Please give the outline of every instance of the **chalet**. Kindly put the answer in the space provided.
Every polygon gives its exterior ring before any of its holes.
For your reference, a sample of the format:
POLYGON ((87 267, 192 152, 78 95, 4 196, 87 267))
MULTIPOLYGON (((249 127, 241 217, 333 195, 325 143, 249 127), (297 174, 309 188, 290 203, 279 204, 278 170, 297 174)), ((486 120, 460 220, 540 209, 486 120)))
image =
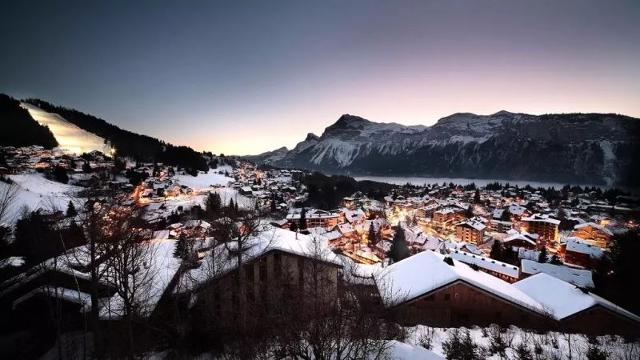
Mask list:
POLYGON ((481 222, 475 219, 469 219, 457 224, 455 228, 456 232, 456 237, 462 241, 477 244, 483 244, 484 233, 486 226, 481 222))
MULTIPOLYGON (((269 311, 269 308, 278 305, 286 306, 291 301, 303 302, 306 297, 300 292, 311 291, 310 287, 316 280, 323 284, 322 291, 316 295, 330 301, 336 298, 338 289, 338 273, 342 264, 336 255, 331 252, 324 242, 318 241, 309 235, 300 234, 277 228, 269 228, 249 240, 251 245, 242 258, 242 272, 239 272, 237 259, 226 246, 217 246, 211 250, 211 254, 199 268, 188 270, 181 278, 177 293, 178 297, 193 296, 186 300, 196 314, 213 311, 215 318, 223 324, 238 320, 238 299, 242 296, 246 304, 262 304, 264 307, 252 306, 249 311, 269 311), (243 276, 246 287, 238 294, 234 285, 239 274, 243 276), (195 295, 188 295, 194 290, 195 295)), ((251 321, 251 317, 244 320, 251 321)))
POLYGON ((377 275, 376 284, 384 306, 396 314, 400 322, 407 325, 426 324, 430 326, 447 327, 496 324, 513 325, 530 328, 542 328, 550 326, 543 313, 544 309, 539 303, 509 283, 486 273, 478 271, 459 261, 431 251, 424 251, 385 268, 377 275))
POLYGON ((462 209, 455 207, 446 207, 438 210, 434 212, 432 217, 432 221, 435 226, 444 228, 452 225, 464 219, 464 212, 462 209))
POLYGON ((513 223, 509 221, 502 221, 494 219, 491 219, 488 223, 488 228, 492 231, 501 233, 505 233, 509 231, 513 227, 513 223))
POLYGON ((237 191, 242 195, 249 196, 253 194, 253 190, 251 186, 243 186, 237 191))
POLYGON ((579 224, 574 226, 574 229, 571 235, 577 237, 584 239, 593 241, 596 245, 603 248, 607 248, 613 234, 611 231, 604 226, 591 222, 579 224))
POLYGON ((602 335, 615 333, 633 338, 637 338, 640 334, 640 317, 603 298, 569 283, 544 273, 540 273, 513 284, 513 286, 543 305, 549 315, 556 320, 560 329, 566 332, 574 332, 592 335, 602 335))
POLYGON ((535 249, 537 246, 537 241, 539 236, 536 234, 530 234, 526 232, 519 232, 513 229, 510 234, 506 238, 502 240, 503 245, 513 248, 515 247, 519 248, 530 249, 535 249))
POLYGON ((590 268, 595 266, 601 259, 604 255, 604 251, 599 247, 586 241, 583 239, 575 237, 571 237, 566 239, 565 238, 565 243, 561 245, 560 253, 564 255, 564 262, 570 264, 590 268))
POLYGON ((559 237, 559 232, 558 228, 561 220, 554 219, 546 215, 535 214, 530 217, 521 218, 525 225, 525 230, 530 233, 538 234, 538 247, 547 246, 555 246, 559 237))
MULTIPOLYGON (((338 222, 339 215, 336 213, 323 210, 315 209, 305 209, 305 220, 307 228, 312 227, 318 227, 318 226, 327 228, 336 226, 338 222)), ((290 225, 294 223, 298 226, 301 218, 302 208, 292 208, 287 215, 286 218, 290 225)))

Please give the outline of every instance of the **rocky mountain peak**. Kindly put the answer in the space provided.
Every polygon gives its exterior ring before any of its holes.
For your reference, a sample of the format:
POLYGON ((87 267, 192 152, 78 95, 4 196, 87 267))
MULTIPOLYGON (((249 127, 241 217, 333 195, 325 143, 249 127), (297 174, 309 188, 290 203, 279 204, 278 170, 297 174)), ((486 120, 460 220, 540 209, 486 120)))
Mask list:
POLYGON ((306 141, 319 140, 319 136, 318 136, 313 133, 308 133, 304 141, 306 141))

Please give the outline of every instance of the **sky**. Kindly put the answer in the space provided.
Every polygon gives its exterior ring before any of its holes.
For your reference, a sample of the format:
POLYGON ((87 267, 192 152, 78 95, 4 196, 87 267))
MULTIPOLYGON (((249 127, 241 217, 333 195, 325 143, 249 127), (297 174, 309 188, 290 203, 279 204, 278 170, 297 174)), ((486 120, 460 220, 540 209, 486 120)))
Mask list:
POLYGON ((310 132, 319 134, 346 112, 374 121, 431 125, 442 117, 458 112, 489 114, 502 110, 537 114, 559 112, 611 112, 640 117, 640 1, 543 0, 395 1, 362 0, 282 1, 53 1, 16 0, 3 2, 0 13, 0 91, 18 98, 37 97, 98 116, 123 128, 201 150, 230 154, 254 154, 284 146, 291 148, 310 132))

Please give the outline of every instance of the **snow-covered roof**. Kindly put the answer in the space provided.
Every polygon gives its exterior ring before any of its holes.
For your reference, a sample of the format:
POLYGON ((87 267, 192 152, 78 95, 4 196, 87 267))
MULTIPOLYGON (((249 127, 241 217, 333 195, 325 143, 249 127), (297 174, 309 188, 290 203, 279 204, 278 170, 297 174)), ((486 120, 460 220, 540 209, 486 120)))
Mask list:
POLYGON ((561 221, 550 217, 547 215, 534 214, 534 215, 522 219, 523 221, 532 222, 543 222, 555 225, 559 225, 561 221))
POLYGON ((343 224, 338 224, 337 227, 338 231, 343 234, 348 234, 353 232, 354 230, 354 229, 350 223, 341 223, 343 224))
POLYGON ((469 266, 457 260, 452 260, 454 265, 449 265, 443 261, 445 256, 431 251, 424 251, 391 265, 383 270, 377 277, 378 290, 386 307, 392 307, 426 294, 445 285, 459 281, 463 281, 497 296, 505 300, 538 312, 543 310, 539 303, 507 282, 484 272, 474 270, 469 266))
POLYGON ((521 215, 528 210, 524 207, 516 204, 511 204, 508 208, 509 212, 514 215, 521 215))
POLYGON ((517 279, 519 275, 519 271, 518 267, 512 265, 507 263, 501 262, 497 260, 473 254, 463 251, 455 250, 448 255, 454 259, 463 262, 467 264, 474 264, 482 268, 509 276, 517 279))
POLYGON ((532 260, 522 259, 521 262, 521 270, 523 274, 534 275, 540 273, 544 273, 578 286, 586 288, 593 288, 594 286, 592 276, 592 272, 589 270, 581 269, 577 269, 566 266, 547 263, 540 263, 532 260))
POLYGON ((65 300, 80 305, 80 312, 85 312, 89 310, 91 305, 91 297, 89 294, 76 290, 61 287, 41 286, 30 291, 13 301, 12 309, 14 309, 24 302, 37 295, 41 294, 47 296, 65 300))
POLYGON ((461 222, 456 225, 459 226, 466 226, 471 228, 477 231, 481 231, 485 229, 486 225, 479 221, 474 219, 468 219, 466 220, 461 222))
POLYGON ((526 232, 522 232, 522 233, 515 231, 512 233, 507 237, 503 240, 503 243, 507 243, 513 241, 519 240, 524 241, 530 244, 535 246, 536 245, 536 241, 534 240, 538 238, 538 234, 530 234, 526 232))
POLYGON ((640 317, 590 292, 586 292, 575 286, 543 272, 512 284, 524 293, 542 304, 549 314, 558 320, 560 320, 597 305, 599 305, 619 314, 627 317, 637 322, 640 322, 640 317))
POLYGON ((592 258, 598 259, 602 257, 604 253, 602 249, 595 245, 590 244, 586 242, 582 239, 578 237, 570 237, 565 239, 566 243, 566 251, 576 252, 589 255, 592 258))
POLYGON ((613 236, 613 233, 608 229, 604 226, 591 222, 588 222, 584 223, 578 224, 574 226, 574 229, 577 230, 587 227, 591 227, 600 231, 601 231, 610 236, 613 236))
POLYGON ((10 257, 3 259, 0 260, 0 269, 2 269, 10 267, 19 267, 23 265, 24 265, 25 261, 24 257, 18 256, 16 257, 10 257))
MULTIPOLYGON (((303 234, 267 225, 255 236, 247 240, 247 250, 243 256, 243 262, 248 263, 273 250, 277 250, 292 254, 321 260, 341 267, 343 264, 337 256, 330 249, 326 239, 303 234)), ((207 256, 206 261, 198 268, 187 271, 181 282, 180 291, 197 288, 212 279, 211 269, 216 268, 214 277, 220 277, 234 270, 237 266, 235 259, 230 257, 227 247, 231 248, 236 245, 233 241, 226 246, 222 244, 211 250, 215 256, 207 256), (224 259, 232 259, 225 262, 224 259)))

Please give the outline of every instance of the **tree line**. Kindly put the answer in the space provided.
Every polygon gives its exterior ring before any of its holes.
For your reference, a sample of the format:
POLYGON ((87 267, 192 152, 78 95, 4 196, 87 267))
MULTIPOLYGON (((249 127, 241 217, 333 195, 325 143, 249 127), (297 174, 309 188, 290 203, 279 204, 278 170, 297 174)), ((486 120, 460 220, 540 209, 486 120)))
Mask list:
POLYGON ((51 132, 48 127, 40 125, 37 121, 32 118, 27 110, 21 107, 19 101, 4 94, 0 94, 0 118, 2 121, 2 131, 0 131, 0 146, 10 146, 19 147, 33 145, 39 145, 49 149, 59 145, 51 132))
POLYGON ((104 138, 116 149, 118 155, 130 157, 140 161, 149 162, 161 162, 169 165, 178 166, 190 170, 207 170, 209 166, 201 154, 189 147, 173 145, 152 137, 131 132, 120 128, 92 115, 68 108, 54 105, 39 99, 26 99, 25 101, 46 111, 59 114, 68 121, 85 130, 104 138))

